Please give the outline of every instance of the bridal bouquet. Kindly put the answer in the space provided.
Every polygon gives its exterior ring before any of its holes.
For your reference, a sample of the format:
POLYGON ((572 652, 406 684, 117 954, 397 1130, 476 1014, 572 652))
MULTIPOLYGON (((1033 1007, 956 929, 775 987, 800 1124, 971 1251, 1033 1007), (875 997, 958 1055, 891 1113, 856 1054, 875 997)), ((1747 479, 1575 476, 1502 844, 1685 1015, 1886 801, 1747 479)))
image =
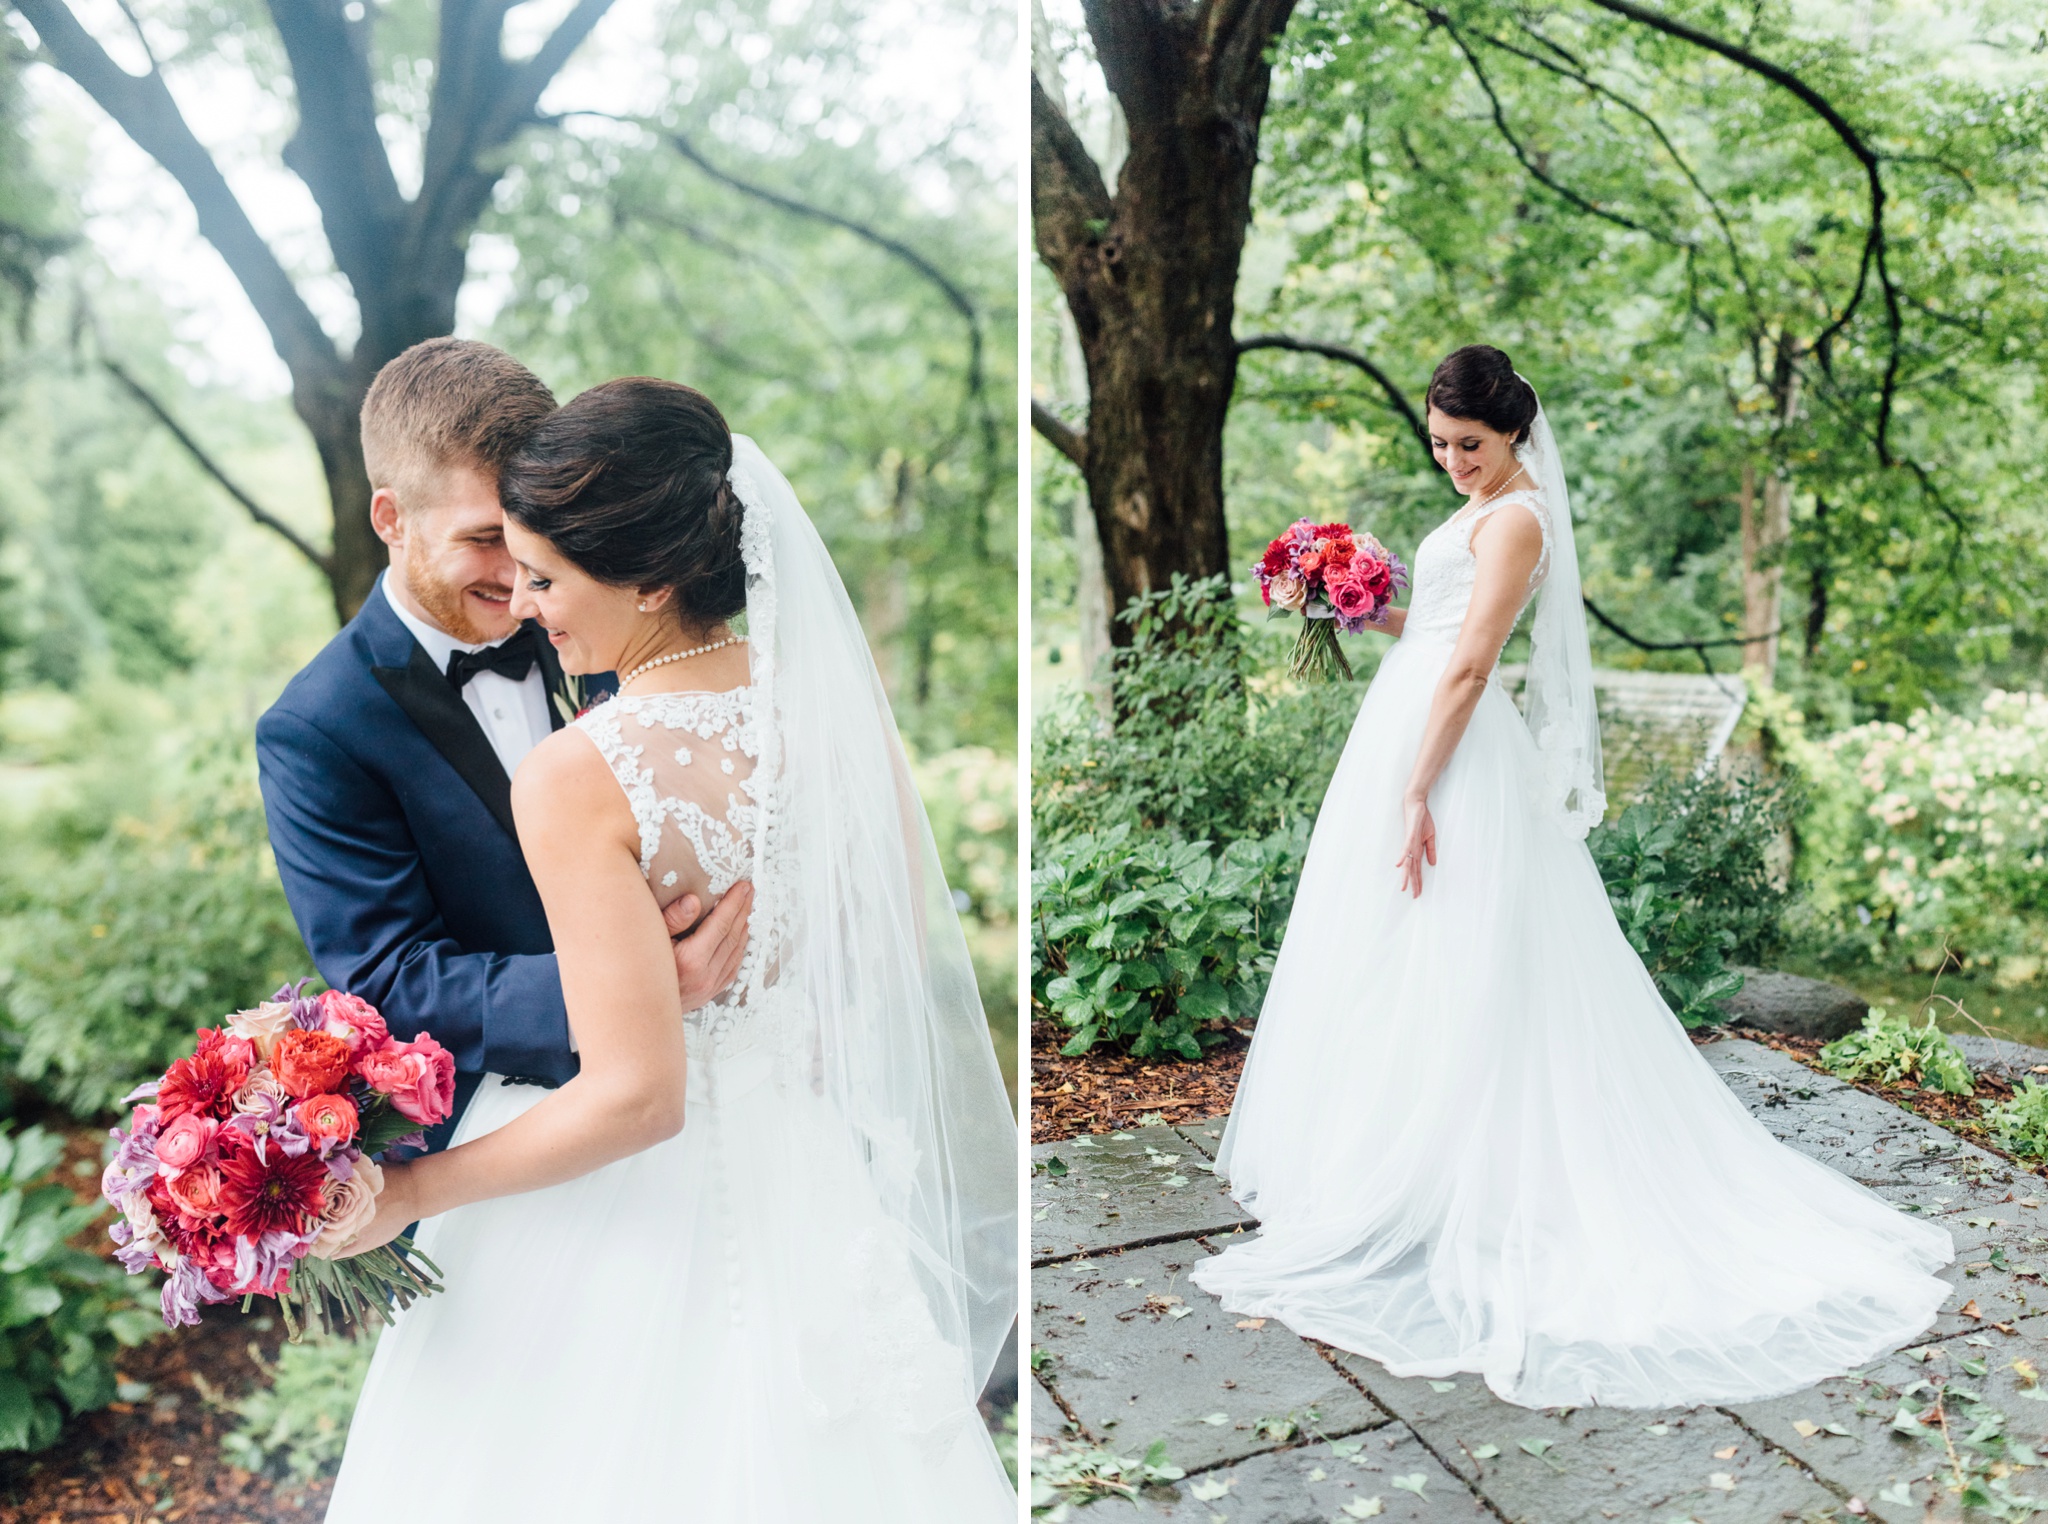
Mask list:
POLYGON ((1290 674, 1298 679, 1326 681, 1353 675, 1336 639, 1337 630, 1358 634, 1369 624, 1382 624, 1394 594, 1409 582, 1405 565, 1370 534, 1355 532, 1345 523, 1317 525, 1304 517, 1272 541, 1254 568, 1265 604, 1276 611, 1302 614, 1305 622, 1290 663, 1290 674))
POLYGON ((336 1258, 374 1215, 383 1173, 371 1155, 398 1144, 424 1146, 423 1128, 443 1120, 453 1111, 454 1058, 428 1035, 400 1044, 368 1002, 334 990, 306 998, 302 983, 199 1034, 195 1052, 125 1098, 135 1105, 129 1128, 111 1133, 121 1145, 102 1177, 102 1193, 124 1216, 111 1227, 117 1258, 132 1275, 157 1267, 168 1273, 160 1298, 167 1327, 197 1323, 199 1305, 258 1295, 275 1297, 294 1340, 305 1312, 324 1317, 333 1303, 349 1321, 390 1320, 389 1306, 438 1290, 437 1270, 402 1238, 352 1259, 336 1258))

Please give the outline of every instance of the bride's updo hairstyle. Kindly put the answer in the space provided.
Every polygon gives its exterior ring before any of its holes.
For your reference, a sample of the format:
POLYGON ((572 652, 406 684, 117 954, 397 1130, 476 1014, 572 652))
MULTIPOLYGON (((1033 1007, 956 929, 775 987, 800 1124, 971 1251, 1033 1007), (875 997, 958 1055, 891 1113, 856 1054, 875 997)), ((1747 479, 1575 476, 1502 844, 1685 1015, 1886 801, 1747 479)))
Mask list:
POLYGON ((1517 374, 1507 354, 1488 345, 1471 345, 1457 350, 1438 363, 1426 392, 1425 408, 1434 407, 1450 418, 1474 420, 1510 437, 1515 446, 1526 442, 1539 405, 1532 387, 1517 374))
POLYGON ((501 472, 500 493, 505 513, 521 527, 544 538, 579 569, 603 584, 637 590, 673 589, 676 610, 686 628, 703 628, 734 617, 746 607, 746 575, 741 552, 742 505, 726 478, 733 456, 731 432, 715 404, 693 388, 658 378, 620 378, 589 389, 544 419, 501 472))

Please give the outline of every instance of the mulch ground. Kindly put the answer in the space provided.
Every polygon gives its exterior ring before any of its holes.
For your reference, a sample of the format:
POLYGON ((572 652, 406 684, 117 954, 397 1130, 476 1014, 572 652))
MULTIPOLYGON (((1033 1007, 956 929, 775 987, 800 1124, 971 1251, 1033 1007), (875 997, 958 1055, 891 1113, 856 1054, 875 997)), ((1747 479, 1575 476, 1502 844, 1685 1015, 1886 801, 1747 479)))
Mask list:
MULTIPOLYGON (((329 1481, 304 1487, 275 1483, 223 1462, 219 1439, 236 1421, 206 1401, 207 1390, 224 1399, 239 1398, 264 1381, 256 1360, 273 1361, 285 1334, 277 1320, 228 1304, 204 1308, 200 1325, 166 1333, 120 1355, 116 1371, 134 1398, 70 1421, 55 1447, 32 1454, 0 1453, 0 1524, 181 1524, 318 1524, 326 1510, 329 1481)), ((101 1131, 65 1125, 67 1151, 57 1175, 82 1198, 96 1197, 101 1131)), ((103 1225, 76 1241, 91 1252, 110 1252, 103 1225)))
POLYGON ((1249 1035, 1230 1027, 1222 1032, 1223 1041, 1194 1063, 1176 1058, 1139 1060, 1102 1048, 1075 1058, 1062 1057, 1058 1048, 1072 1034, 1051 1018, 1038 1018, 1032 1024, 1031 1130, 1033 1143, 1056 1141, 1079 1135, 1105 1133, 1158 1122, 1173 1124, 1222 1115, 1229 1110, 1250 1043, 1249 1035))

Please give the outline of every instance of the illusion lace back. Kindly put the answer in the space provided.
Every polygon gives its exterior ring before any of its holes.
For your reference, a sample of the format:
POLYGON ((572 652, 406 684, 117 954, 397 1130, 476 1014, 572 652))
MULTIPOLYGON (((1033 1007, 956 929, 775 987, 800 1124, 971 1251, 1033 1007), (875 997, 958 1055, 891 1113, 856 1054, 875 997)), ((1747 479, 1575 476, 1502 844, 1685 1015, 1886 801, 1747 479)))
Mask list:
MULTIPOLYGON (((974 1402, 965 1352, 939 1334, 902 1226, 880 1206, 865 1149, 816 1079, 800 951, 788 925, 761 689, 749 688, 615 698, 576 720, 618 780, 640 830, 640 867, 663 905, 690 891, 712 903, 746 877, 757 896, 740 975, 727 993, 687 1016, 689 1071, 684 1130, 674 1138, 557 1187, 467 1205, 422 1224, 419 1247, 440 1266, 447 1290, 415 1305, 379 1340, 327 1518, 333 1524, 426 1520, 439 1524, 611 1524, 621 1518, 763 1524, 822 1517, 862 1524, 1008 1524, 1018 1507, 974 1402)), ((457 1147, 512 1121, 546 1092, 488 1075, 455 1133, 457 1147)))
MULTIPOLYGON (((1525 1405, 1679 1406, 1781 1395, 1861 1364, 1924 1331, 1950 1290, 1933 1272, 1954 1257, 1950 1235, 1772 1139, 1698 1054, 1620 930, 1588 849, 1543 789, 1543 757, 1496 674, 1488 678, 1466 730, 1429 796, 1439 849, 1419 899, 1400 893, 1394 864, 1404 841, 1402 795, 1476 582, 1471 515, 1441 524, 1419 547, 1408 620, 1373 678, 1322 807, 1217 1163, 1261 1229, 1195 1269, 1192 1279, 1235 1313, 1278 1318, 1296 1331, 1381 1361, 1398 1377, 1478 1372, 1501 1398, 1525 1405)), ((1549 567, 1552 529, 1541 496, 1516 494, 1480 511, 1526 506, 1546 533, 1532 592, 1549 567)))

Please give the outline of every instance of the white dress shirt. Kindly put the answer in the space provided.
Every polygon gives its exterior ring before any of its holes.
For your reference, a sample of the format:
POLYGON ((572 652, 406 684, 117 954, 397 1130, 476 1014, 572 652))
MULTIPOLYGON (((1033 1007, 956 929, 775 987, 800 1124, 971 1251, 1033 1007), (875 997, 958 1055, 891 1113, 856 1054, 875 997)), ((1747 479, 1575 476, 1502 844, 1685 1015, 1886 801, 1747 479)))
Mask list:
MULTIPOLYGON (((525 678, 516 682, 500 673, 487 671, 474 673, 460 691, 510 778, 531 749, 552 732, 548 697, 540 664, 537 659, 525 678)), ((384 597, 439 671, 445 672, 454 651, 475 652, 503 642, 499 640, 478 645, 461 642, 409 610, 390 592, 387 581, 379 584, 384 597)))

